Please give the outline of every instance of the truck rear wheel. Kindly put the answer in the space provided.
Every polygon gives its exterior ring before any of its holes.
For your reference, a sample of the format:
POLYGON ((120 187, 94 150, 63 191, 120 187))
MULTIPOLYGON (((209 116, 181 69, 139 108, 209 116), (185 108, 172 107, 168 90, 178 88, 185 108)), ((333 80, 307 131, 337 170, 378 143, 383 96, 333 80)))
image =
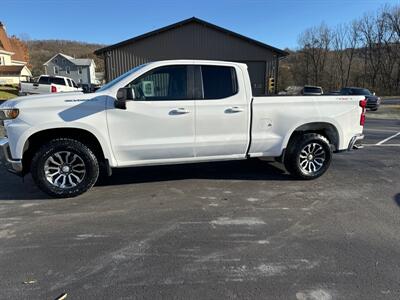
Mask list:
POLYGON ((97 181, 99 174, 99 163, 94 153, 85 145, 77 140, 66 138, 60 138, 52 140, 44 145, 37 151, 33 157, 31 165, 31 171, 33 179, 40 189, 44 192, 53 197, 62 198, 74 197, 84 193, 92 187, 97 181))
POLYGON ((285 153, 284 164, 287 171, 296 177, 303 179, 314 179, 319 177, 326 172, 330 165, 332 157, 332 151, 330 147, 329 142, 324 136, 314 133, 307 133, 296 137, 291 141, 285 153))

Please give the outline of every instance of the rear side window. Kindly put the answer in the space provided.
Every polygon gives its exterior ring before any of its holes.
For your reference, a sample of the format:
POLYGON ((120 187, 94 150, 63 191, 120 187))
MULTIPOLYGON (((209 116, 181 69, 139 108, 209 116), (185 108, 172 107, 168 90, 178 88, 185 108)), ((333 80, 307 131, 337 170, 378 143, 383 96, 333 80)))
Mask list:
POLYGON ((220 99, 229 97, 236 94, 238 91, 236 72, 233 67, 217 66, 201 66, 201 68, 203 87, 204 99, 220 99))
POLYGON ((50 77, 50 83, 52 83, 58 85, 63 85, 65 86, 66 84, 64 78, 52 77, 50 77))
POLYGON ((49 77, 45 76, 47 77, 42 77, 44 76, 40 77, 38 83, 41 84, 49 84, 49 77))
POLYGON ((316 87, 304 87, 304 93, 322 93, 322 90, 320 88, 316 87))

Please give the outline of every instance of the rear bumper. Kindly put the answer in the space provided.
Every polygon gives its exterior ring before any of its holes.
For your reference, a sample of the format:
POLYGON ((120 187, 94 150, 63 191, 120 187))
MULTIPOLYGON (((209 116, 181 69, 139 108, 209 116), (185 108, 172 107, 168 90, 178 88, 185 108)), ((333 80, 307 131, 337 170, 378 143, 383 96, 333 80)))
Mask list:
POLYGON ((23 165, 21 160, 16 160, 11 157, 10 149, 9 144, 8 138, 0 138, 0 150, 2 150, 4 155, 4 159, 7 165, 7 169, 11 172, 17 174, 22 174, 23 170, 23 165))
POLYGON ((364 138, 364 136, 363 134, 360 134, 353 136, 351 139, 347 149, 349 151, 356 149, 358 149, 362 148, 361 142, 364 138))

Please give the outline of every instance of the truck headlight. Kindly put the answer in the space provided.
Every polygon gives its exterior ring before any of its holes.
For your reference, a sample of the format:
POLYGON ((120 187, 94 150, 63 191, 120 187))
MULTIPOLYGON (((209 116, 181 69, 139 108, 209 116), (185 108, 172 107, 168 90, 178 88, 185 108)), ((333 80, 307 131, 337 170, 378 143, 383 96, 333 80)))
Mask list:
POLYGON ((0 120, 5 120, 16 119, 18 117, 19 113, 19 109, 1 109, 0 112, 0 120))

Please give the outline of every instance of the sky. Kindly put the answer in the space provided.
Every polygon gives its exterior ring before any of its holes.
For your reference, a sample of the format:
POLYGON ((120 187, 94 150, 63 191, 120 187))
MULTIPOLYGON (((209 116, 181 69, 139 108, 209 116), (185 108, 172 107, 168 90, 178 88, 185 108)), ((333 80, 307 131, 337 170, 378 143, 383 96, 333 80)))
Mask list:
POLYGON ((6 25, 8 34, 31 39, 58 39, 73 40, 110 45, 182 20, 194 16, 209 22, 282 49, 287 48, 296 49, 299 34, 307 28, 324 23, 332 27, 361 17, 366 13, 373 13, 386 4, 400 4, 400 0, 389 0, 385 1, 371 0, 238 0, 144 0, 138 1, 130 0, 1 0, 0 20, 6 25))

